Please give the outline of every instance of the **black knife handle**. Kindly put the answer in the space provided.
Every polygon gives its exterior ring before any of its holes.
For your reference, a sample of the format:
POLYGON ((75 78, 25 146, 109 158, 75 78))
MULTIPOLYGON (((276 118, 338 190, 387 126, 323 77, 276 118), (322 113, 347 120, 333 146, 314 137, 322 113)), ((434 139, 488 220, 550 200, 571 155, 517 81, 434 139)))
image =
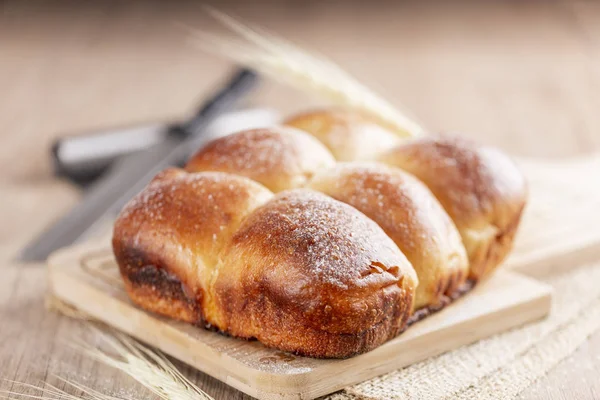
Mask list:
POLYGON ((257 82, 258 77, 253 71, 241 68, 217 94, 202 105, 192 118, 182 124, 157 124, 117 128, 80 135, 61 138, 55 141, 52 147, 52 157, 54 172, 57 176, 65 177, 81 185, 88 185, 98 178, 120 157, 145 149, 162 141, 168 136, 173 136, 177 140, 181 140, 198 132, 204 121, 213 114, 220 114, 224 106, 244 95, 257 82))
POLYGON ((177 135, 185 137, 195 134, 207 125, 207 120, 212 120, 217 115, 222 114, 224 106, 227 107, 234 101, 238 99, 256 85, 258 81, 258 75, 253 71, 249 69, 242 69, 235 74, 224 88, 201 107, 193 118, 183 124, 174 126, 172 132, 177 135))

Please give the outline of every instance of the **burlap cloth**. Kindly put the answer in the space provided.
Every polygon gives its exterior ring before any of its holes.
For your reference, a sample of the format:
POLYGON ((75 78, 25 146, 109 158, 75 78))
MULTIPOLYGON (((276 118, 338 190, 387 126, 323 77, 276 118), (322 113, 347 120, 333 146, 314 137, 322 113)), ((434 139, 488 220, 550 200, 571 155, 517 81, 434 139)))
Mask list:
POLYGON ((331 400, 377 399, 513 399, 538 378, 544 375, 557 364, 576 350, 589 336, 600 328, 600 263, 576 267, 570 272, 548 277, 542 279, 554 287, 553 307, 549 318, 489 338, 351 387, 346 388, 343 392, 327 397, 331 400))

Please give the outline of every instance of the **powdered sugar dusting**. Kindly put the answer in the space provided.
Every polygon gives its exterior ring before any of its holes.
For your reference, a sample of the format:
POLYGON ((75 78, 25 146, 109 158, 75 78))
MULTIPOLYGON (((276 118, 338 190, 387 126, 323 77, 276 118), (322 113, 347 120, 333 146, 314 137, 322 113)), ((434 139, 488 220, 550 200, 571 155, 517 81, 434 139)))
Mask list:
POLYGON ((404 169, 415 175, 427 185, 440 201, 448 213, 462 230, 462 224, 479 223, 479 218, 495 219, 504 214, 511 217, 492 221, 497 225, 510 224, 513 220, 512 216, 522 207, 525 198, 526 186, 524 178, 510 159, 499 151, 480 146, 458 137, 428 137, 409 142, 381 155, 381 161, 404 169))
POLYGON ((334 155, 338 161, 348 161, 372 159, 375 155, 400 143, 400 137, 394 133, 384 128, 367 117, 350 110, 332 110, 328 109, 301 114, 293 117, 286 121, 286 124, 305 130, 319 139, 334 155))
POLYGON ((255 191, 257 195, 262 191, 268 192, 252 182, 230 174, 216 173, 191 174, 176 168, 170 168, 159 173, 144 190, 127 203, 121 212, 119 218, 128 218, 132 212, 142 209, 145 213, 144 218, 157 221, 164 221, 166 206, 171 205, 183 206, 191 200, 201 198, 215 208, 219 208, 218 200, 223 194, 214 190, 218 187, 226 189, 230 194, 239 193, 242 186, 246 186, 255 191))
POLYGON ((276 191, 303 186, 306 182, 317 170, 334 165, 334 158, 323 145, 314 138, 304 132, 288 127, 273 127, 273 128, 244 131, 215 140, 199 151, 190 161, 185 168, 190 171, 219 171, 228 172, 245 176, 257 181, 276 191))
MULTIPOLYGON (((281 194, 255 212, 236 236, 236 242, 245 242, 258 235, 267 236, 270 255, 277 255, 273 262, 283 265, 299 265, 309 277, 314 278, 321 283, 345 289, 351 286, 358 287, 370 284, 368 277, 374 263, 381 264, 388 268, 396 267, 412 271, 404 256, 393 242, 377 224, 352 207, 319 193, 307 190, 293 190, 281 194)), ((389 274, 385 280, 389 284, 391 280, 398 280, 400 274, 389 274)))
POLYGON ((120 231, 119 236, 129 238, 134 246, 139 246, 142 242, 162 245, 162 252, 166 254, 166 246, 177 249, 178 254, 187 253, 191 259, 197 256, 204 258, 214 256, 219 247, 218 242, 231 233, 238 225, 243 217, 268 199, 272 195, 268 190, 256 183, 243 177, 217 172, 210 172, 199 174, 192 174, 176 168, 172 168, 159 173, 146 188, 131 200, 122 211, 115 224, 115 232, 120 231))

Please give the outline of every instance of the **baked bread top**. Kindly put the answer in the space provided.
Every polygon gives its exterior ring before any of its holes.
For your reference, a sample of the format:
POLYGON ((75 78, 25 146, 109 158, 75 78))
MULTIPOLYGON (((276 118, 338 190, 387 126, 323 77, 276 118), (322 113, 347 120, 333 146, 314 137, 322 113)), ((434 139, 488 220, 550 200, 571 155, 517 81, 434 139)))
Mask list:
POLYGON ((491 273, 510 250, 526 197, 525 181, 510 159, 499 151, 457 139, 430 137, 407 141, 382 128, 362 129, 374 124, 364 117, 347 112, 325 110, 290 118, 287 124, 306 128, 276 127, 241 132, 215 140, 198 151, 184 168, 164 171, 124 209, 114 226, 113 246, 130 298, 146 309, 188 322, 207 325, 234 336, 257 339, 269 346, 313 357, 346 357, 372 349, 400 333, 411 318, 440 308, 491 273), (328 120, 344 122, 327 125, 328 120))

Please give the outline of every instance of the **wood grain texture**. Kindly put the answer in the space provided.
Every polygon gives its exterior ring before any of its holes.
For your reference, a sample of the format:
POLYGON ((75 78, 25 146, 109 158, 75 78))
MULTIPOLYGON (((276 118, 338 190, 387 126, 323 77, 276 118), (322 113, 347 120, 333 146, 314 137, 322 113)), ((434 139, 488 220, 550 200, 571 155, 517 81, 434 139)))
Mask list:
MULTIPOLYGON (((44 311, 45 271, 37 266, 19 266, 9 261, 17 249, 36 232, 75 203, 79 195, 73 186, 52 179, 47 153, 51 138, 88 129, 160 119, 175 119, 188 114, 226 69, 224 63, 190 50, 181 31, 170 21, 182 21, 193 26, 205 25, 197 2, 112 1, 96 2, 1 1, 0 5, 0 170, 0 255, 2 274, 0 281, 0 376, 36 384, 46 378, 61 387, 51 374, 73 377, 102 391, 142 397, 148 394, 130 379, 73 353, 60 340, 80 331, 79 323, 44 311)), ((482 142, 494 144, 517 155, 559 158, 600 151, 600 119, 596 118, 600 103, 600 3, 589 1, 558 0, 553 2, 439 3, 431 5, 360 2, 220 2, 221 7, 331 56, 396 104, 404 104, 432 130, 459 131, 482 142)), ((600 334, 595 334, 577 353, 523 393, 523 398, 590 399, 600 398, 600 334)), ((288 112, 301 109, 315 100, 269 83, 252 102, 274 106, 288 112)), ((203 374, 184 368, 215 399, 245 399, 249 397, 203 374)), ((0 380, 0 389, 10 388, 12 384, 0 380)), ((567 216, 558 221, 567 226, 567 216)))

